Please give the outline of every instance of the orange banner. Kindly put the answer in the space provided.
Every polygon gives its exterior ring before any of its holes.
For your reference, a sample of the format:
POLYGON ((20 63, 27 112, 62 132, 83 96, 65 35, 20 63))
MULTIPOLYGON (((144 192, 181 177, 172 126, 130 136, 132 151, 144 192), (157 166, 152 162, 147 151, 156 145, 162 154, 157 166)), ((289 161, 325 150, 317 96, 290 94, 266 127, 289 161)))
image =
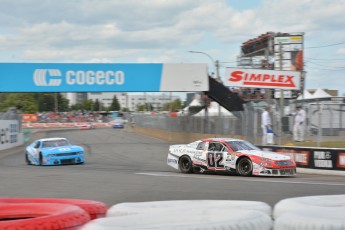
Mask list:
POLYGON ((23 114, 22 118, 22 122, 36 122, 37 120, 37 115, 35 114, 23 114))

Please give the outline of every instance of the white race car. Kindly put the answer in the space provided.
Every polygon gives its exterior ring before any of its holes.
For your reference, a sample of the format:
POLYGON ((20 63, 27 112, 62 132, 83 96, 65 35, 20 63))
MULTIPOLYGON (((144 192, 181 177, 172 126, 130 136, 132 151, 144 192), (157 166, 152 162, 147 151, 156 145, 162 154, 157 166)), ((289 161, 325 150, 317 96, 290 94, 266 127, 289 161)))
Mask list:
POLYGON ((200 172, 209 171, 216 171, 233 172, 243 176, 250 176, 254 175, 267 176, 296 176, 296 163, 288 156, 272 152, 263 151, 252 144, 244 140, 228 138, 210 138, 208 139, 199 140, 185 145, 172 145, 169 147, 169 151, 167 159, 167 164, 183 173, 192 173, 196 171, 200 172))

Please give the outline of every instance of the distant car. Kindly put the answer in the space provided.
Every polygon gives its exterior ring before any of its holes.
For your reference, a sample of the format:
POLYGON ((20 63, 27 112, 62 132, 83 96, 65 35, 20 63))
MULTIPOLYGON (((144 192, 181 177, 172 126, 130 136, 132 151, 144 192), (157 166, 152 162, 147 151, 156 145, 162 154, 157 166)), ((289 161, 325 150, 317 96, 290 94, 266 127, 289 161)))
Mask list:
POLYGON ((254 175, 263 176, 296 176, 296 163, 288 156, 272 152, 263 151, 249 142, 240 139, 224 138, 210 138, 208 139, 199 140, 185 145, 170 145, 167 160, 168 165, 184 173, 188 173, 210 171, 216 172, 220 171, 227 172, 232 172, 242 176, 250 176, 254 175))
POLYGON ((43 139, 39 139, 35 141, 26 147, 25 152, 25 160, 28 165, 55 165, 78 164, 84 164, 85 160, 84 154, 85 152, 83 147, 71 144, 70 141, 65 138, 45 138, 43 139))
POLYGON ((91 123, 86 123, 81 125, 80 124, 79 129, 84 130, 88 130, 93 129, 96 127, 91 123))
POLYGON ((111 124, 112 128, 124 128, 124 123, 125 123, 124 119, 120 118, 115 118, 112 122, 111 120, 111 124))

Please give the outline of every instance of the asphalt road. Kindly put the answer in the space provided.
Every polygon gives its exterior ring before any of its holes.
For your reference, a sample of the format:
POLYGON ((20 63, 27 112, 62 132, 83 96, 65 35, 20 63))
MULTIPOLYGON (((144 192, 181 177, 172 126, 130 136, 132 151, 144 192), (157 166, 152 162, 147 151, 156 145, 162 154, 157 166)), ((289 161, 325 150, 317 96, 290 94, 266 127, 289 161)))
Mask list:
POLYGON ((84 146, 87 152, 86 157, 87 162, 82 165, 52 166, 29 166, 24 163, 24 147, 18 147, 12 150, 0 151, 0 197, 47 197, 87 199, 101 201, 111 206, 118 203, 125 202, 155 201, 162 200, 191 200, 199 199, 212 200, 216 199, 264 201, 273 207, 280 199, 302 196, 340 194, 345 194, 345 176, 299 174, 293 178, 255 177, 243 178, 245 177, 211 174, 182 174, 166 165, 166 159, 169 143, 125 131, 108 128, 80 131, 79 130, 57 131, 47 133, 47 137, 65 137, 70 139, 73 143, 84 146))

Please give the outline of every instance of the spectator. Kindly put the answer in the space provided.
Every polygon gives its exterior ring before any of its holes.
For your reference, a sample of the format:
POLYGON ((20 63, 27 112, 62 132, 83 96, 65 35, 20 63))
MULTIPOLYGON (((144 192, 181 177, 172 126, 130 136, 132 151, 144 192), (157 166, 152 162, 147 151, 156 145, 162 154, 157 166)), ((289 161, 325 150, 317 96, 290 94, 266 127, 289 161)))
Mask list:
POLYGON ((299 103, 296 107, 296 111, 294 114, 295 118, 294 118, 293 137, 294 141, 301 142, 305 141, 304 140, 304 125, 306 117, 306 112, 305 112, 300 104, 299 103))
POLYGON ((268 132, 272 130, 272 126, 271 119, 269 114, 270 110, 270 106, 268 105, 266 105, 265 109, 262 114, 261 120, 262 132, 262 145, 264 145, 268 144, 267 140, 267 136, 268 132))

